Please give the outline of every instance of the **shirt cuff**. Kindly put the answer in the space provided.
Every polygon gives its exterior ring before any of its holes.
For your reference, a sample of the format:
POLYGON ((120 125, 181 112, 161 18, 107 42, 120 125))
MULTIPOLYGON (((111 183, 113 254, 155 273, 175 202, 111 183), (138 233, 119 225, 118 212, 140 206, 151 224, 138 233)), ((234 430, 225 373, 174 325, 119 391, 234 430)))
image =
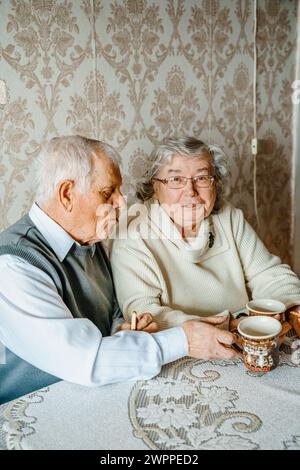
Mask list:
POLYGON ((175 327, 156 333, 151 334, 159 344, 162 354, 162 365, 169 363, 188 355, 188 343, 187 338, 182 327, 175 327))

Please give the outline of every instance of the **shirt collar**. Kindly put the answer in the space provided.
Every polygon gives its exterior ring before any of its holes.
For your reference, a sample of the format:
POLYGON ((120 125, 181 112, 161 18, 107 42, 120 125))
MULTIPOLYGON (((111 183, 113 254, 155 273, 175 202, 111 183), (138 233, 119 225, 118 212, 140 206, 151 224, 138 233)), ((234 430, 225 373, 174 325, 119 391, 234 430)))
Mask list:
MULTIPOLYGON (((44 237, 51 247, 60 261, 62 262, 74 244, 79 247, 82 246, 77 242, 59 225, 50 217, 35 203, 34 203, 29 213, 29 217, 44 237)), ((96 246, 94 244, 91 248, 92 255, 94 255, 96 246)), ((88 248, 84 246, 83 248, 88 248)))

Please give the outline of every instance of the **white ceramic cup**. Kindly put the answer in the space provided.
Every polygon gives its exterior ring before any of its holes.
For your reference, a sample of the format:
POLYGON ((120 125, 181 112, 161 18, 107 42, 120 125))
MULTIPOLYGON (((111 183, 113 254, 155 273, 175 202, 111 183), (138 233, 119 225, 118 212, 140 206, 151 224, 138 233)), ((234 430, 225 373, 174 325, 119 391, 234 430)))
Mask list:
POLYGON ((269 299, 257 299, 249 301, 246 305, 248 311, 250 316, 264 316, 271 317, 276 315, 280 315, 284 313, 286 309, 285 305, 281 302, 277 300, 269 299))
POLYGON ((255 316, 242 319, 237 328, 241 336, 255 341, 260 341, 276 337, 280 334, 282 327, 281 323, 277 320, 271 317, 262 316, 255 316))

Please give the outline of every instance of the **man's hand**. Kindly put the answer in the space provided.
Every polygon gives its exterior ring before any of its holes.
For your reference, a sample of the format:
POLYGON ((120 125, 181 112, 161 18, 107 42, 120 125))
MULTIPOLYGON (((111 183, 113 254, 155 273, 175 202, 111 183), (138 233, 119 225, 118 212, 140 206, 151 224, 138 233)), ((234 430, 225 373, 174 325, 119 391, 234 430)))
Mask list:
POLYGON ((248 317, 243 316, 237 319, 230 319, 229 330, 230 331, 236 330, 239 324, 243 319, 247 318, 248 317))
MULTIPOLYGON (((153 318, 151 314, 147 313, 143 313, 137 317, 137 326, 136 330, 150 333, 154 333, 158 331, 159 329, 157 323, 153 321, 153 318)), ((131 323, 126 321, 120 326, 118 331, 129 330, 131 329, 131 323)))
POLYGON ((228 317, 216 316, 212 316, 204 318, 200 320, 190 320, 183 323, 182 327, 187 337, 189 349, 188 351, 188 355, 195 358, 200 359, 212 360, 213 359, 230 359, 234 358, 242 356, 231 347, 236 339, 233 333, 219 329, 214 326, 223 323, 228 317))

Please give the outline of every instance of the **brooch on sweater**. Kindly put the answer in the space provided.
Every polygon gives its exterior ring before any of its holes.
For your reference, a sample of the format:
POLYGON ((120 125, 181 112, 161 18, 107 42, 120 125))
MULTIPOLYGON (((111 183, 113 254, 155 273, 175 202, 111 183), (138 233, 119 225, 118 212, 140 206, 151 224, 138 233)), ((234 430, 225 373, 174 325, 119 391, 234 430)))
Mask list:
POLYGON ((209 245, 208 243, 209 249, 210 247, 211 249, 214 244, 214 240, 215 238, 212 232, 210 230, 209 235, 209 239, 208 237, 209 245))

